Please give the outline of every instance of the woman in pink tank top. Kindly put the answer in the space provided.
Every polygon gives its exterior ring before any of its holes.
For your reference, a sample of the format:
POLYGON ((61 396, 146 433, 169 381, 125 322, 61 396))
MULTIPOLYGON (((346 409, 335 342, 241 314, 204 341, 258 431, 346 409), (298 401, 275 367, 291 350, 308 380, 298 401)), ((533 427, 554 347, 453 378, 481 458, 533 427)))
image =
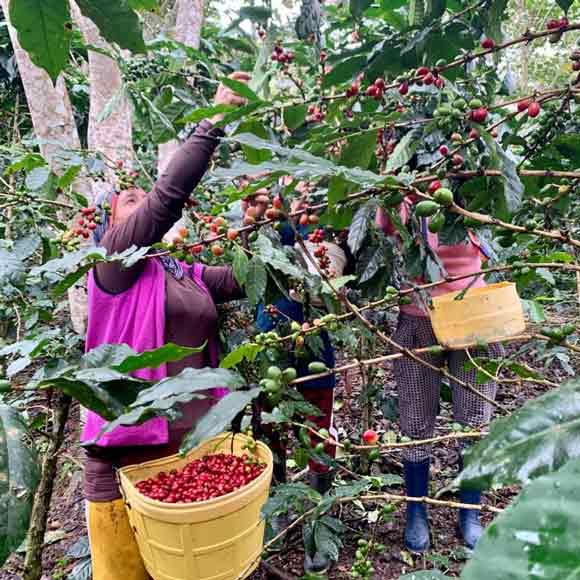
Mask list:
MULTIPOLYGON (((394 374, 397 383, 401 432, 413 439, 432 438, 439 407, 442 374, 403 356, 394 362, 394 374)), ((427 218, 420 218, 421 239, 436 255, 447 276, 456 276, 479 271, 488 255, 472 231, 464 241, 451 245, 441 244, 438 235, 429 231, 427 218)), ((438 344, 429 317, 428 306, 417 293, 413 293, 412 302, 401 307, 397 328, 393 338, 399 345, 409 349, 416 349, 438 344)), ((417 497, 428 496, 431 447, 423 445, 404 449, 404 473, 407 496, 417 497)), ((454 421, 478 429, 490 421, 492 409, 490 405, 458 384, 451 382, 454 421)), ((442 354, 424 354, 420 357, 439 369, 446 365, 453 376, 474 386, 489 398, 495 398, 497 385, 493 382, 482 384, 476 383, 476 370, 464 368, 469 359, 466 351, 448 351, 442 354)), ((411 502, 407 507, 407 518, 404 543, 412 552, 424 552, 431 546, 426 505, 411 502)), ((483 531, 476 510, 459 510, 458 530, 467 546, 472 549, 483 531)), ((464 279, 439 285, 429 291, 432 297, 472 287, 485 286, 483 277, 464 279)), ((385 211, 379 208, 376 218, 377 225, 386 235, 398 238, 397 232, 385 211)), ((491 344, 487 350, 470 349, 471 357, 499 358, 503 352, 501 344, 491 344)), ((413 210, 413 198, 407 197, 398 209, 403 224, 407 224, 413 210)), ((459 500, 464 503, 480 503, 481 497, 479 491, 462 489, 459 500)), ((459 465, 461 469, 463 448, 459 449, 459 465)), ((414 284, 426 283, 425 279, 415 279, 414 284)))

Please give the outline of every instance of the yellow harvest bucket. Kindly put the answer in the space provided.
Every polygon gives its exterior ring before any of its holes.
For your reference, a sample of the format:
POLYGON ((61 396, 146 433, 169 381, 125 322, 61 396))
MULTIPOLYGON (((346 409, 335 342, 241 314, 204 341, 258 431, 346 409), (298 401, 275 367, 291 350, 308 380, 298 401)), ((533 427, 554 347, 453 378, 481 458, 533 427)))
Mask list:
POLYGON ((249 438, 238 433, 232 440, 232 434, 224 434, 204 442, 184 457, 177 455, 123 468, 119 471, 121 488, 125 499, 128 516, 147 570, 154 580, 234 580, 242 574, 246 577, 258 566, 263 547, 264 523, 261 517, 261 510, 268 498, 273 466, 273 457, 269 448, 261 442, 257 443, 256 456, 267 465, 263 473, 247 486, 223 496, 198 503, 184 504, 170 504, 151 499, 139 493, 135 486, 139 481, 156 476, 159 472, 182 468, 191 461, 209 454, 222 453, 233 453, 239 455, 246 453, 242 448, 249 438))
POLYGON ((433 298, 433 309, 429 312, 435 335, 440 344, 449 349, 462 349, 484 343, 492 343, 518 335, 525 331, 525 321, 523 308, 514 283, 502 282, 479 288, 469 289, 460 300, 454 300, 462 291, 442 295, 433 298))

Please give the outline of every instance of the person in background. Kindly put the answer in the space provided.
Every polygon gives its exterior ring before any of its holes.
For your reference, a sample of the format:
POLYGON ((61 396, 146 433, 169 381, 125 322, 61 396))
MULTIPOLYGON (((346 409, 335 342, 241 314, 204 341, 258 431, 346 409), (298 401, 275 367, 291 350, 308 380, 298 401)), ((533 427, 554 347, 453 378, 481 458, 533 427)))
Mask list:
MULTIPOLYGON (((168 256, 141 260, 129 268, 122 267, 118 262, 100 263, 90 272, 88 284, 89 308, 86 351, 103 344, 127 344, 137 352, 158 348, 169 341, 187 347, 207 346, 204 350, 158 368, 139 371, 134 375, 153 381, 177 374, 187 367, 199 368, 218 365, 216 303, 243 297, 230 267, 205 267, 200 264, 189 266, 168 256)), ((155 418, 138 426, 120 427, 100 437, 101 430, 106 421, 94 413, 88 411, 81 438, 86 448, 84 488, 87 501, 87 524, 92 556, 92 580, 148 580, 148 576, 129 523, 116 477, 116 468, 173 454, 177 451, 183 437, 224 393, 221 389, 206 392, 208 398, 195 400, 183 406, 181 418, 170 424, 163 418, 155 418)), ((175 154, 149 194, 138 188, 102 194, 97 202, 102 222, 94 231, 95 243, 105 248, 108 254, 121 252, 133 246, 146 247, 159 242, 181 216, 186 202, 206 171, 222 131, 212 126, 221 116, 216 116, 211 121, 203 121, 175 154)), ((241 105, 246 101, 221 84, 215 96, 215 104, 241 105)), ((238 72, 229 77, 241 82, 248 82, 249 74, 238 72)))
MULTIPOLYGON (((298 385, 297 389, 305 401, 320 409, 320 415, 307 418, 319 429, 324 429, 336 437, 333 422, 334 395, 336 384, 336 376, 332 374, 328 376, 307 381, 298 385)), ((256 322, 257 329, 262 332, 274 330, 279 323, 286 323, 289 319, 302 325, 306 320, 302 303, 297 300, 281 297, 271 305, 260 304, 257 309, 256 322)), ((316 354, 307 348, 303 357, 291 357, 289 365, 295 367, 299 378, 312 374, 307 367, 312 362, 322 362, 329 368, 335 367, 335 352, 328 333, 324 330, 319 335, 322 341, 322 350, 316 354)), ((308 464, 308 482, 311 487, 323 495, 331 489, 335 472, 326 464, 311 458, 308 464)), ((270 433, 271 447, 275 455, 274 477, 277 484, 286 483, 286 436, 275 431, 270 433)), ((321 573, 329 569, 330 561, 328 555, 318 552, 312 555, 306 552, 304 566, 306 572, 321 573)), ((286 222, 282 222, 278 231, 283 245, 291 247, 296 246, 296 237, 293 228, 286 222)), ((302 198, 292 204, 292 211, 298 210, 307 197, 307 184, 299 183, 295 189, 302 194, 302 198)), ((296 230, 306 240, 312 226, 296 224, 296 230)), ((336 446, 324 444, 324 453, 334 459, 336 452, 336 446)), ((312 436, 311 445, 315 446, 321 440, 312 436)), ((342 275, 342 271, 333 273, 342 275)), ((258 208, 259 215, 262 208, 258 208)))
MULTIPOLYGON (((439 409, 441 374, 407 357, 394 360, 394 373, 398 391, 401 432, 412 439, 424 439, 433 437, 436 417, 439 409)), ((419 218, 422 239, 438 257, 446 273, 451 277, 479 271, 489 255, 472 231, 466 240, 450 246, 440 242, 438 235, 429 231, 427 218, 419 218)), ((427 306, 421 302, 418 293, 413 293, 413 303, 401 307, 396 332, 392 339, 407 349, 417 349, 437 344, 427 306)), ((407 447, 403 453, 404 476, 407 495, 413 497, 428 496, 431 447, 426 444, 415 447, 407 447)), ((479 428, 488 423, 492 412, 492 406, 470 391, 452 382, 454 420, 462 425, 479 428)), ((462 381, 472 385, 489 398, 495 399, 497 386, 495 382, 476 384, 476 370, 465 366, 470 360, 466 350, 447 352, 441 355, 421 354, 422 359, 439 368, 447 365, 451 374, 462 381)), ((431 546, 426 504, 408 503, 406 517, 405 544, 412 552, 424 552, 431 546)), ((459 514, 458 529, 466 545, 472 549, 481 535, 482 528, 477 510, 460 509, 459 514)), ((476 277, 441 284, 430 289, 432 297, 465 289, 486 286, 483 277, 476 277)), ((376 222, 386 235, 398 238, 398 233, 385 211, 379 208, 376 222)), ((478 348, 468 350, 471 357, 485 356, 491 358, 500 358, 504 352, 501 344, 489 344, 487 351, 478 348)), ((482 496, 477 490, 461 489, 460 502, 479 505, 482 496)), ((408 223, 412 210, 413 196, 407 196, 399 208, 400 218, 404 224, 408 223)), ((414 280, 418 285, 426 280, 414 280)), ((462 470, 462 456, 460 452, 460 467, 462 470)))

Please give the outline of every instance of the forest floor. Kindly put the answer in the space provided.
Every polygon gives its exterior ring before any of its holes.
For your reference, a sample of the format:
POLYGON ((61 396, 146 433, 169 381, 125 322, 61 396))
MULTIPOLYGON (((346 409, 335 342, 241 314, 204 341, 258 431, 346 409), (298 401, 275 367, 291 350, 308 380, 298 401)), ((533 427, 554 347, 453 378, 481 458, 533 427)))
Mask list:
MULTIPOLYGON (((60 456, 43 559, 44 580, 87 580, 91 577, 87 561, 76 556, 85 552, 86 534, 82 485, 83 453, 79 446, 79 409, 75 406, 66 428, 66 439, 60 456), (70 575, 76 567, 78 573, 70 575)), ((403 546, 404 505, 399 505, 393 515, 391 521, 378 526, 375 532, 377 540, 385 545, 384 552, 373 557, 376 578, 383 580, 397 580, 401 574, 416 570, 437 569, 451 576, 458 576, 469 554, 456 537, 456 512, 449 508, 430 508, 432 550, 420 557, 413 557, 403 546)), ((282 551, 267 556, 267 563, 251 576, 251 580, 266 580, 278 578, 289 580, 300 578, 303 574, 303 552, 301 534, 298 528, 289 533, 282 551)), ((342 507, 341 520, 346 526, 343 549, 339 560, 328 574, 328 579, 347 579, 353 563, 357 540, 368 536, 370 527, 368 514, 352 505, 342 507)), ((356 373, 349 377, 349 388, 342 375, 337 391, 335 421, 340 433, 359 433, 361 423, 360 378, 356 373)), ((453 441, 435 446, 433 453, 431 490, 435 492, 450 483, 457 471, 457 450, 453 441)), ((398 431, 392 403, 396 398, 396 390, 390 367, 386 367, 381 377, 384 403, 382 407, 391 418, 385 417, 380 409, 374 408, 371 423, 376 429, 398 431)), ((500 389, 497 400, 508 409, 516 409, 526 401, 542 394, 548 387, 530 383, 500 389)), ((23 552, 12 556, 0 572, 0 580, 21 580, 23 552)), ((514 487, 484 495, 484 503, 500 508, 505 507, 518 490, 514 487)), ((400 453, 394 452, 372 468, 380 472, 401 475, 400 453)), ((442 401, 436 434, 448 434, 452 421, 450 403, 442 401)), ((558 384, 570 378, 557 363, 550 365, 546 376, 558 384)), ((539 370, 543 366, 533 348, 518 359, 539 370)), ((387 488, 390 493, 404 493, 401 485, 387 488)), ((481 518, 486 525, 494 515, 487 513, 481 518)), ((580 361, 572 360, 571 365, 580 372, 580 361)), ((452 499, 452 495, 446 493, 441 499, 452 499)))

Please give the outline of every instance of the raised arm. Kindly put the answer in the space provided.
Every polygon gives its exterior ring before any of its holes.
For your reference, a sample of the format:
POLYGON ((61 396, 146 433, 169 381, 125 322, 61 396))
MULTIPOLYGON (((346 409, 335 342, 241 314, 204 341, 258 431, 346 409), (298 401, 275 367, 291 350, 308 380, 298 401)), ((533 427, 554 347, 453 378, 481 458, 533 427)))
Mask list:
MULTIPOLYGON (((113 214, 113 225, 101 242, 109 254, 121 252, 132 246, 145 247, 161 241, 163 237, 181 216, 186 201, 203 176, 208 167, 212 155, 223 133, 219 129, 215 129, 211 121, 202 121, 195 132, 177 151, 149 194, 136 189, 125 190, 119 194, 113 214)), ((122 268, 118 263, 103 263, 96 266, 96 273, 99 284, 108 292, 119 293, 128 289, 141 274, 145 264, 141 261, 130 268, 122 268)), ((216 95, 215 104, 241 105, 246 101, 221 84, 216 95)), ((248 80, 250 76, 245 73, 233 73, 232 78, 242 81, 248 80)), ((215 123, 221 116, 217 116, 211 119, 215 123)))
MULTIPOLYGON (((118 211, 122 211, 133 205, 137 208, 121 222, 116 224, 105 234, 102 243, 109 254, 118 253, 132 246, 146 247, 161 241, 163 237, 181 216, 186 201, 203 176, 209 165, 209 161, 218 141, 210 123, 205 122, 198 127, 195 133, 177 151, 149 194, 145 195, 137 190, 127 190, 120 193, 116 202, 118 211)), ((119 293, 129 288, 139 276, 144 266, 144 262, 140 261, 130 268, 124 269, 117 263, 102 263, 97 266, 97 277, 101 286, 106 290, 113 293, 119 293)))

